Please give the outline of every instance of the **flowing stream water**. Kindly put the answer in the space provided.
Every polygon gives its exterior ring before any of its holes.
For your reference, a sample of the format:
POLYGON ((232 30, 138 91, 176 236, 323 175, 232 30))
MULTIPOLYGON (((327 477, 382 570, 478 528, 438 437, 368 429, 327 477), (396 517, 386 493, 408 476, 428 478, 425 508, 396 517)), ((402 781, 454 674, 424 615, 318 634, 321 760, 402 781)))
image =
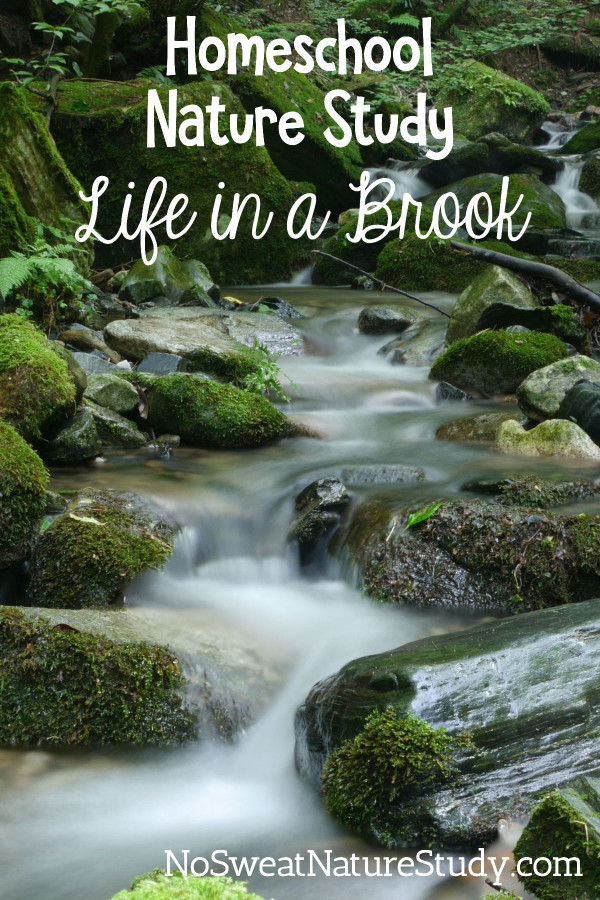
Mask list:
MULTIPOLYGON (((2 895, 17 900, 106 900, 138 874, 165 864, 164 849, 189 849, 197 856, 222 848, 239 855, 289 856, 307 849, 333 848, 336 854, 374 852, 342 834, 325 814, 321 800, 296 776, 293 764, 293 713, 312 685, 353 657, 389 649, 425 635, 469 626, 475 619, 375 605, 357 590, 355 573, 335 566, 320 581, 303 580, 285 545, 297 491, 316 478, 354 464, 417 464, 426 470, 427 482, 395 488, 419 505, 434 497, 453 496, 476 472, 482 477, 525 471, 556 472, 559 464, 509 460, 485 448, 435 442, 435 429, 446 420, 495 407, 487 402, 439 404, 426 367, 394 366, 376 352, 387 339, 358 335, 355 320, 365 304, 381 302, 379 295, 339 289, 291 288, 278 292, 308 316, 301 325, 311 348, 306 356, 282 360, 285 373, 297 384, 289 412, 323 435, 324 440, 299 439, 264 449, 239 453, 182 450, 166 461, 119 453, 88 469, 56 474, 53 487, 109 486, 152 494, 170 505, 188 525, 167 573, 145 578, 128 598, 128 604, 163 608, 161 639, 169 641, 200 612, 276 643, 289 660, 289 676, 270 710, 232 746, 208 743, 176 752, 87 753, 5 752, 0 755, 2 895)), ((432 878, 386 879, 267 878, 253 877, 250 886, 267 898, 282 900, 360 897, 418 900, 440 896, 432 878)), ((446 320, 429 310, 425 329, 441 334, 446 320)), ((466 900, 481 893, 464 884, 452 896, 466 900)), ((454 297, 426 295, 440 305, 449 309, 454 297)), ((237 291, 239 296, 256 300, 257 292, 237 291)), ((408 333, 407 346, 420 336, 408 333)))

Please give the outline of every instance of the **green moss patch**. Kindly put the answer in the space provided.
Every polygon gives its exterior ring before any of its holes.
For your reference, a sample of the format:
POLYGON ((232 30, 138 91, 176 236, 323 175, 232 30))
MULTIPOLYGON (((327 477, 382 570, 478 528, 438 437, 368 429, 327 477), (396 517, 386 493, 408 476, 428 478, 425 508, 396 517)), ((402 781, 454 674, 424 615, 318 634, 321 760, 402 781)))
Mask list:
POLYGON ((183 680, 180 663, 169 650, 143 643, 121 644, 67 627, 53 626, 43 617, 3 606, 0 610, 0 744, 4 746, 56 746, 123 744, 178 744, 195 738, 195 720, 182 699, 183 680))
POLYGON ((6 314, 0 317, 0 416, 16 428, 29 441, 39 440, 48 429, 61 424, 75 411, 76 388, 65 361, 55 353, 43 333, 16 315, 6 314))
POLYGON ((73 609, 107 606, 122 602, 124 589, 138 575, 147 570, 161 568, 173 552, 176 529, 153 504, 131 494, 120 495, 111 491, 90 491, 84 493, 37 538, 31 564, 31 577, 28 594, 31 603, 36 606, 73 609))
POLYGON ((323 772, 322 783, 328 811, 347 827, 372 837, 389 846, 412 842, 417 833, 422 841, 424 824, 415 801, 429 789, 451 781, 453 775, 452 750, 455 743, 443 729, 437 729, 411 715, 399 717, 392 707, 382 712, 375 712, 366 720, 363 730, 328 756, 323 772))
POLYGON ((42 461, 11 426, 0 420, 0 567, 22 561, 25 557, 38 522, 45 509, 48 476, 42 461))
POLYGON ((431 377, 441 381, 447 381, 459 388, 469 391, 474 390, 488 396, 513 392, 530 373, 568 356, 567 348, 561 340, 553 335, 532 332, 518 333, 488 331, 454 342, 435 362, 431 371, 431 377))
POLYGON ((186 879, 179 872, 169 877, 161 870, 156 870, 151 873, 137 878, 133 883, 130 891, 122 891, 115 895, 111 900, 177 900, 225 900, 262 900, 258 895, 248 893, 243 883, 235 882, 228 878, 210 877, 197 878, 192 876, 186 879))
POLYGON ((175 433, 180 435, 184 441, 195 446, 229 449, 238 449, 259 446, 298 434, 298 428, 264 397, 233 387, 183 374, 154 379, 149 389, 149 422, 158 433, 175 433))

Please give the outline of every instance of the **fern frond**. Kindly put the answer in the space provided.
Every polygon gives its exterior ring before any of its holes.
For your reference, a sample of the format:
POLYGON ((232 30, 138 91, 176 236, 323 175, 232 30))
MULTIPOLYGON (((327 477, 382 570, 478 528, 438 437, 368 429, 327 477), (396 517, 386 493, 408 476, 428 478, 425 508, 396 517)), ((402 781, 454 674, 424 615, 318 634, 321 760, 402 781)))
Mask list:
POLYGON ((12 256, 6 258, 0 259, 0 294, 6 298, 13 290, 22 286, 32 274, 32 260, 22 257, 12 256))
POLYGON ((396 26, 414 28, 416 29, 420 27, 420 21, 413 15, 406 13, 390 18, 389 23, 396 26))

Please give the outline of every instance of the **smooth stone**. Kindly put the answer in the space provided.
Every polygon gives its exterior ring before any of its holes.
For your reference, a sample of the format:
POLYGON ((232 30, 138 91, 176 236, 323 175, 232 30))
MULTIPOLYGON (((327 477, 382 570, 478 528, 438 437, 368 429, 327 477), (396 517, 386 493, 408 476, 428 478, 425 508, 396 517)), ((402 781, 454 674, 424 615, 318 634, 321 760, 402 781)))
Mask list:
POLYGON ((55 437, 40 448, 42 456, 47 463, 55 465, 78 465, 98 456, 102 449, 102 443, 97 431, 94 419, 89 410, 84 408, 78 412, 70 423, 58 432, 55 437))
POLYGON ((341 523, 343 513, 350 502, 350 497, 344 484, 337 477, 325 477, 310 484, 298 495, 295 505, 295 518, 289 533, 289 540, 298 546, 301 565, 315 567, 323 562, 329 541, 341 523))
POLYGON ((502 424, 498 431, 495 447, 500 452, 534 457, 557 456, 579 459, 593 459, 600 460, 600 449, 580 427, 572 422, 560 419, 553 419, 541 423, 528 432, 517 421, 508 421, 502 424))
POLYGON ((107 408, 99 406, 87 399, 86 406, 93 416, 97 431, 104 448, 111 449, 136 449, 145 445, 148 439, 137 427, 134 423, 115 412, 107 408))
POLYGON ((74 358, 86 375, 106 373, 111 373, 115 372, 116 366, 105 359, 93 353, 73 352, 74 358))
POLYGON ((187 371, 188 365, 186 360, 181 356, 170 353, 153 352, 147 355, 138 366, 136 371, 146 374, 150 374, 159 376, 172 374, 187 371))
POLYGON ((431 365, 444 350, 445 340, 445 333, 438 325, 428 323, 415 329, 415 333, 406 334, 389 342, 378 351, 379 355, 385 356, 392 365, 427 366, 431 365))
POLYGON ((207 268, 197 260, 179 261, 168 247, 162 245, 158 250, 155 262, 147 266, 141 258, 135 263, 120 286, 119 296, 128 301, 137 304, 152 300, 157 297, 166 297, 169 302, 174 303, 187 302, 206 307, 215 306, 208 292, 215 286, 207 268))
POLYGON ((137 409, 140 401, 135 387, 120 377, 110 374, 89 375, 88 382, 84 397, 117 413, 130 413, 137 409))
POLYGON ((93 330, 81 324, 73 324, 66 330, 60 333, 60 337, 61 341, 77 351, 86 352, 90 352, 94 350, 98 350, 108 357, 110 361, 116 364, 120 361, 120 356, 109 348, 106 344, 101 333, 93 330))
POLYGON ((496 413, 484 413, 465 417, 443 424, 436 432, 436 438, 440 440, 464 442, 493 443, 496 439, 499 428, 505 422, 511 420, 524 421, 518 412, 498 412, 496 413))
POLYGON ((517 397, 520 407, 526 415, 537 421, 555 417, 566 394, 578 381, 585 379, 593 383, 600 384, 600 363, 581 354, 557 362, 535 371, 526 378, 517 390, 517 397))
POLYGON ((292 326, 278 317, 240 311, 232 312, 190 307, 156 310, 142 313, 139 319, 110 323, 104 331, 107 343, 123 355, 135 359, 142 359, 152 352, 170 353, 187 358, 203 351, 222 357, 234 355, 240 352, 240 344, 253 349, 258 342, 272 354, 299 355, 303 351, 304 343, 300 333, 292 326))
POLYGON ((358 328, 361 333, 369 335, 376 335, 390 333, 400 334, 413 325, 421 318, 414 313, 406 309, 381 306, 370 306, 362 310, 358 319, 358 328))
POLYGON ((540 305, 535 297, 516 276, 507 270, 496 266, 489 266, 462 292, 453 308, 447 334, 447 342, 451 343, 461 338, 467 337, 479 331, 479 319, 485 310, 497 303, 506 303, 518 307, 533 309, 540 305))

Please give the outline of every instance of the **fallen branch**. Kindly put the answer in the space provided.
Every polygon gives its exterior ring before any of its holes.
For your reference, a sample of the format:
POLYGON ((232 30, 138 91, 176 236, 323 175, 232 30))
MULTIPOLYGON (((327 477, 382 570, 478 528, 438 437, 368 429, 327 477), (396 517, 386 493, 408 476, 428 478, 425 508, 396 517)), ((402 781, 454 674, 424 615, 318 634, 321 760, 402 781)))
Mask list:
POLYGON ((531 260, 514 257, 495 251, 451 240, 451 245, 454 249, 466 252, 478 260, 499 266, 523 275, 527 275, 543 279, 551 283, 569 295, 573 300, 590 307, 600 313, 600 295, 590 290, 570 276, 558 269, 547 264, 531 260))
MULTIPOLYGON (((382 291, 387 291, 396 293, 413 300, 418 303, 434 310, 445 317, 450 318, 450 314, 431 303, 395 287, 389 285, 372 274, 354 265, 323 251, 313 250, 313 254, 329 259, 350 270, 367 277, 375 283, 380 286, 382 291)), ((600 296, 598 300, 600 305, 600 296)))

